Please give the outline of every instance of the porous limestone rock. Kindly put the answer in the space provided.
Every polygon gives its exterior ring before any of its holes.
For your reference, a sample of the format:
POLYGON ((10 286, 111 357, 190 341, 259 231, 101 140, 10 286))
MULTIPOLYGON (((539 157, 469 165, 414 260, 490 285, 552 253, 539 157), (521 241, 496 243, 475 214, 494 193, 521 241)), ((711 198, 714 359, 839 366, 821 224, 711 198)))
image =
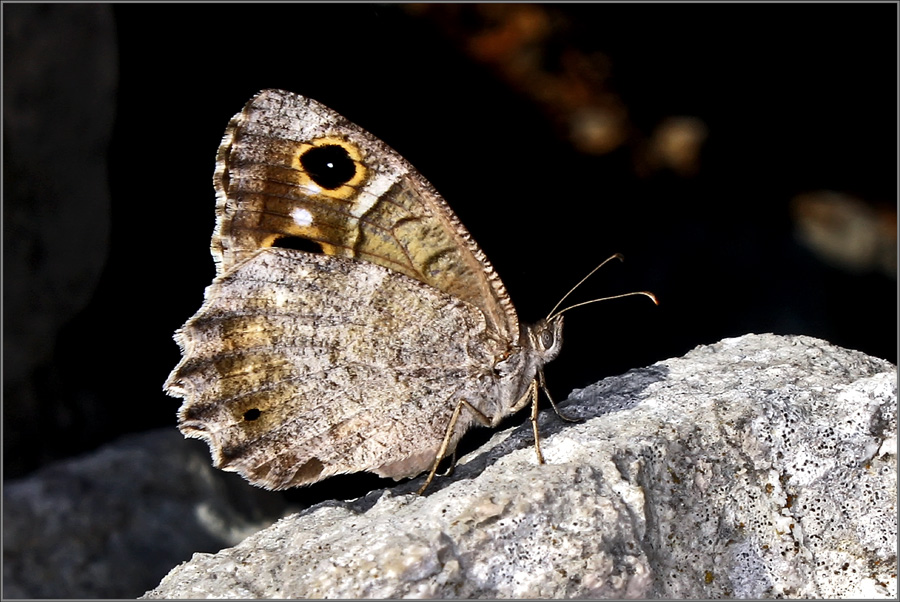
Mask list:
POLYGON ((694 349, 685 356, 626 373, 574 393, 563 406, 566 413, 584 420, 577 424, 564 423, 548 412, 540 418, 546 464, 537 465, 528 424, 496 434, 487 444, 461 460, 453 476, 438 479, 422 498, 413 494, 422 478, 353 501, 323 503, 289 517, 216 554, 199 554, 170 572, 146 598, 205 597, 432 597, 545 598, 896 597, 896 368, 891 363, 805 336, 749 335, 694 349))

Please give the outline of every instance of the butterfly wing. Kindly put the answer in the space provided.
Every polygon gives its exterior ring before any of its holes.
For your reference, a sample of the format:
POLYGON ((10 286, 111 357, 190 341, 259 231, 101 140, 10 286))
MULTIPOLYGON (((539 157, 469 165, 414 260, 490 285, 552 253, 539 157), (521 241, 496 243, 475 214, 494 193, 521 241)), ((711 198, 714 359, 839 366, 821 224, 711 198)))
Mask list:
POLYGON ((489 327, 501 339, 515 344, 519 336, 519 321, 503 284, 481 250, 438 193, 410 164, 383 142, 326 107, 300 95, 278 90, 264 90, 254 97, 230 123, 219 150, 215 178, 218 221, 211 248, 221 275, 262 247, 287 246, 370 262, 394 270, 480 308, 489 327))
MULTIPOLYGON (((217 223, 211 246, 219 275, 206 292, 204 307, 175 335, 184 356, 165 384, 168 393, 184 398, 178 425, 186 435, 207 440, 218 467, 239 472, 254 483, 273 490, 314 482, 333 474, 365 470, 397 478, 418 474, 432 465, 456 405, 463 399, 495 422, 510 412, 530 384, 540 360, 535 358, 531 330, 521 342, 518 319, 501 281, 475 242, 433 187, 390 147, 322 105, 301 96, 277 90, 263 90, 231 120, 219 150, 214 181, 217 194, 217 223)), ((449 452, 474 419, 471 412, 462 412, 450 439, 449 452)))
MULTIPOLYGON (((375 264, 276 248, 261 250, 217 278, 207 289, 204 306, 176 335, 185 356, 165 384, 169 391, 186 399, 180 411, 180 429, 188 436, 205 439, 210 445, 217 467, 241 473, 249 481, 272 490, 314 482, 334 474, 366 470, 395 478, 412 476, 430 468, 458 398, 498 400, 497 382, 490 368, 497 360, 498 343, 488 335, 482 313, 469 304, 375 264)), ((466 415, 456 427, 453 445, 470 424, 472 416, 466 415)))

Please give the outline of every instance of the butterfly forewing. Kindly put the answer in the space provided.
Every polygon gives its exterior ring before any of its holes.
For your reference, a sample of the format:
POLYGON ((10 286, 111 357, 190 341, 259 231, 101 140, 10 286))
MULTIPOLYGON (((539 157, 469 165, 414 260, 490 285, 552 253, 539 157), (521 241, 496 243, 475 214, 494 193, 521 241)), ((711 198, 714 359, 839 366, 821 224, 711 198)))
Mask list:
POLYGON ((390 268, 475 305, 484 312, 490 327, 503 338, 518 338, 518 320, 502 283, 475 242, 431 185, 394 151, 379 140, 315 101, 285 91, 267 90, 254 97, 231 122, 219 151, 215 182, 220 210, 212 245, 220 275, 261 247, 290 246, 292 237, 304 240, 325 254, 360 259, 390 268))

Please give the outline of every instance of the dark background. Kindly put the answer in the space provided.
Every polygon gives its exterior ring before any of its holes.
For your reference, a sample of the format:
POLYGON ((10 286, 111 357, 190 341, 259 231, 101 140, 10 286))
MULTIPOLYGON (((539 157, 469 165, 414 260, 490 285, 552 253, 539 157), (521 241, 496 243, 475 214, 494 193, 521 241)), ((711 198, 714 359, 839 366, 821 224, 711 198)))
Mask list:
MULTIPOLYGON (((659 308, 638 297, 594 305, 567 314, 564 352, 546 371, 557 398, 602 378, 687 352, 697 345, 752 332, 810 335, 897 362, 897 279, 877 270, 852 273, 825 264, 794 239, 788 201, 800 191, 836 190, 895 208, 897 192, 896 6, 892 4, 598 4, 555 7, 570 26, 563 38, 584 52, 602 51, 612 62, 612 90, 625 102, 633 128, 648 132, 667 115, 700 117, 709 129, 697 175, 687 178, 664 170, 637 176, 628 148, 598 157, 577 153, 534 102, 467 54, 433 22, 394 5, 228 4, 107 5, 114 41, 111 129, 107 145, 109 208, 85 208, 79 222, 57 227, 87 232, 98 223, 110 224, 96 278, 82 284, 90 294, 52 329, 44 352, 15 359, 28 368, 4 378, 4 477, 20 477, 50 461, 94 449, 124 433, 174 425, 179 401, 163 395, 161 386, 180 356, 171 334, 198 309, 214 271, 208 245, 214 224, 213 160, 227 121, 260 88, 283 88, 317 99, 383 139, 408 159, 439 189, 498 269, 523 320, 538 320, 582 276, 614 251, 625 254, 626 263, 608 265, 576 294, 575 300, 644 289, 657 293, 659 308)), ((27 255, 19 267, 29 274, 52 267, 62 271, 82 250, 73 247, 66 252, 27 255)), ((6 281, 5 327, 22 319, 9 309, 40 303, 34 288, 18 299, 6 281)), ((70 123, 65 112, 34 111, 44 124, 62 132, 87 126, 70 123)), ((5 135, 6 194, 24 176, 5 135)), ((374 482, 359 474, 337 479, 358 496, 374 482)), ((327 482, 293 494, 306 501, 333 495, 327 482)), ((49 222, 25 203, 14 207, 36 227, 49 222)), ((28 84, 53 95, 53 78, 28 84)), ((71 89, 89 96, 94 90, 86 83, 71 89)), ((10 229, 10 199, 3 212, 10 229)))

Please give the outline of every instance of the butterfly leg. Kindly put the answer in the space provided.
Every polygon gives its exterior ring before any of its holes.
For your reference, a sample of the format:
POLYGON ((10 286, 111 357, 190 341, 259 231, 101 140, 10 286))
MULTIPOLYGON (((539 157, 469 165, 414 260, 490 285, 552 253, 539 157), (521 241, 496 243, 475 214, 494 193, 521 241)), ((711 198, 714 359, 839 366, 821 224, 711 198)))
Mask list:
POLYGON ((532 406, 530 419, 534 436, 535 448, 539 465, 540 464, 544 464, 544 460, 540 445, 540 440, 538 422, 538 400, 539 396, 537 379, 532 381, 530 388, 532 406))
POLYGON ((532 380, 526 391, 509 410, 510 415, 522 409, 530 400, 532 408, 530 419, 534 436, 536 454, 539 464, 544 464, 544 459, 540 447, 540 442, 537 416, 538 418, 538 408, 539 382, 537 378, 532 380))
POLYGON ((421 496, 428 486, 429 486, 436 474, 440 463, 447 451, 451 437, 461 412, 464 407, 469 409, 473 414, 477 420, 485 426, 491 426, 491 421, 487 416, 464 399, 460 399, 451 416, 448 427, 441 445, 436 455, 434 463, 425 482, 422 487, 418 490, 417 494, 421 496))
POLYGON ((456 459, 457 461, 456 449, 450 455, 450 462, 446 469, 443 473, 439 473, 441 477, 446 477, 452 475, 455 469, 456 459))
POLYGON ((575 423, 583 422, 583 419, 577 418, 571 418, 565 415, 560 411, 552 397, 546 385, 545 376, 544 378, 543 370, 538 370, 538 378, 540 387, 544 392, 550 402, 552 407, 559 418, 566 422, 575 423))

